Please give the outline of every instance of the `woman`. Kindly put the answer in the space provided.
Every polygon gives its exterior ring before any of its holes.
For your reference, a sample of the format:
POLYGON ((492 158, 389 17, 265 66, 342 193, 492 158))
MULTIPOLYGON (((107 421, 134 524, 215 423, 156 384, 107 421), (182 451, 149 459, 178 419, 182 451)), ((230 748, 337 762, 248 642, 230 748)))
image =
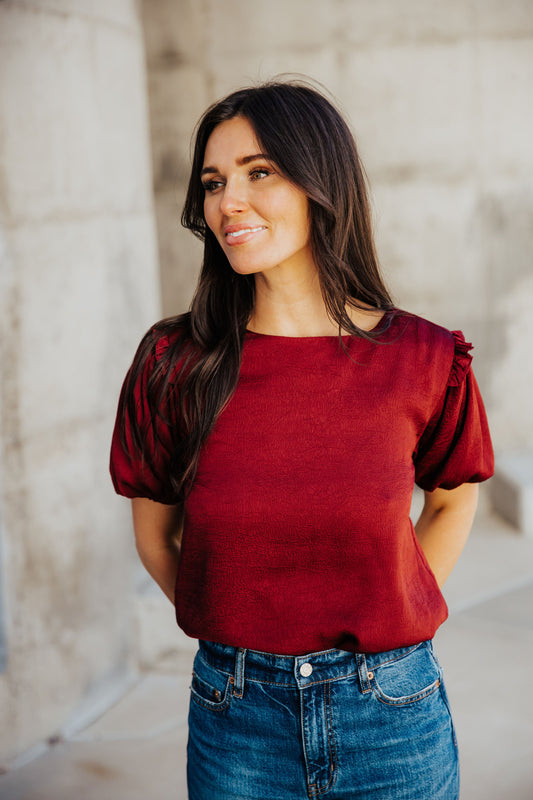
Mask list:
POLYGON ((142 340, 123 387, 112 447, 111 467, 116 491, 132 499, 136 546, 147 570, 175 604, 178 624, 200 643, 194 666, 189 717, 188 780, 190 800, 209 798, 269 800, 311 797, 452 800, 458 796, 457 746, 440 669, 430 639, 448 614, 440 588, 453 568, 471 528, 477 501, 477 483, 492 475, 493 458, 484 410, 463 336, 395 308, 381 278, 374 249, 363 171, 350 130, 330 101, 302 83, 270 83, 236 92, 208 109, 198 127, 192 171, 182 222, 206 243, 203 267, 190 312, 158 323, 142 340), (414 531, 409 516, 414 481, 425 491, 425 505, 414 531))

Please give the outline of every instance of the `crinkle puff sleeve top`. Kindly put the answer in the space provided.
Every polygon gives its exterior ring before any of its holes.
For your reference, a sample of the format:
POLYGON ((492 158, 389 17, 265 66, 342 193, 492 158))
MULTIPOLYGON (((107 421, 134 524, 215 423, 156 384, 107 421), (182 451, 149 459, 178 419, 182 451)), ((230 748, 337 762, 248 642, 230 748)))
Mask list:
MULTIPOLYGON (((345 335, 346 355, 336 336, 288 337, 247 332, 237 390, 220 415, 201 452, 196 480, 186 501, 180 564, 176 584, 177 623, 191 637, 267 652, 296 655, 332 648, 375 653, 428 640, 447 616, 447 606, 415 536, 409 513, 414 483, 428 491, 486 480, 493 473, 493 454, 484 407, 471 366, 470 348, 461 332, 452 332, 413 315, 395 311, 377 326, 378 342, 345 335)), ((111 469, 115 490, 126 497, 146 497, 165 503, 174 502, 167 472, 172 446, 160 448, 155 476, 120 442, 119 423, 125 412, 122 395, 112 444, 111 469)), ((144 423, 148 413, 142 394, 144 381, 169 342, 154 329, 153 351, 136 390, 138 415, 144 423)), ((162 440, 169 441, 163 422, 159 423, 162 440)))

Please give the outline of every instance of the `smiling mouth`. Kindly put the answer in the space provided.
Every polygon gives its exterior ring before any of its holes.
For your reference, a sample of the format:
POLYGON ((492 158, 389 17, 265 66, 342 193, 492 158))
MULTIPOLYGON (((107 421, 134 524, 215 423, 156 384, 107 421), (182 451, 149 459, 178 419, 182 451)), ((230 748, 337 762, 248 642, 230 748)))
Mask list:
POLYGON ((225 234, 228 239, 237 239, 242 236, 247 234, 254 233, 258 232, 266 228, 263 226, 254 227, 246 228, 236 231, 225 234))

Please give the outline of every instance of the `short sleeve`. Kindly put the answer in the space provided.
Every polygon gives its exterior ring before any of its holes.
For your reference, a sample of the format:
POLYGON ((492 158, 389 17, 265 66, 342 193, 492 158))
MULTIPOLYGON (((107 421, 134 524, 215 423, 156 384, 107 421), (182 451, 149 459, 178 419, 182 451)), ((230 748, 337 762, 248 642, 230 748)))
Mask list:
POLYGON ((494 456, 485 409, 478 385, 471 367, 472 357, 469 352, 473 346, 465 342, 463 334, 453 330, 454 344, 453 360, 445 389, 437 409, 420 437, 414 457, 416 483, 424 490, 431 491, 437 488, 452 489, 466 482, 481 482, 492 476, 494 469, 494 456))
POLYGON ((134 361, 122 386, 111 444, 110 471, 115 491, 119 494, 129 498, 143 497, 167 504, 175 504, 177 500, 169 478, 173 448, 172 441, 165 414, 157 413, 162 410, 158 408, 153 416, 150 412, 146 394, 147 383, 157 362, 168 346, 167 336, 163 336, 154 341, 148 356, 144 358, 142 369, 136 382, 132 384, 132 371, 139 366, 138 355, 134 361), (133 393, 133 404, 137 416, 136 421, 143 435, 148 456, 138 453, 133 443, 131 430, 132 422, 130 415, 131 403, 130 393, 133 393))

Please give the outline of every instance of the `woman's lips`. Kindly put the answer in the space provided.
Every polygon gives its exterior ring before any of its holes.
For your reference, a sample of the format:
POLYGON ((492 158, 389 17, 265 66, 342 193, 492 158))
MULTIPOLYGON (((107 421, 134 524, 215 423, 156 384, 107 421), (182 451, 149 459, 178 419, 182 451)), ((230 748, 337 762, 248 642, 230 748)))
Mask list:
POLYGON ((225 232, 225 239, 228 245, 233 246, 246 243, 254 238, 263 231, 266 230, 265 226, 257 226, 241 227, 232 229, 231 225, 225 232))

